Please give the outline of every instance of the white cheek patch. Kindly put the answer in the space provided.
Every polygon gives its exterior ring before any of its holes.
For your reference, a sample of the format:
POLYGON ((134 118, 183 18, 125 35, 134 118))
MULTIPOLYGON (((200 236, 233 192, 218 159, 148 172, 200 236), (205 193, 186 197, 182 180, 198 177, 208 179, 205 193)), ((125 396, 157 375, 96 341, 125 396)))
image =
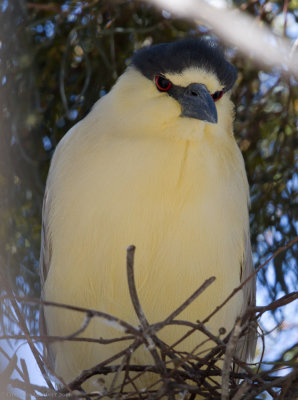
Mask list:
POLYGON ((190 67, 184 70, 180 73, 168 73, 164 76, 168 79, 175 85, 186 87, 192 83, 201 83, 205 85, 210 93, 213 93, 219 90, 223 89, 222 85, 214 73, 210 71, 207 71, 201 68, 190 67))

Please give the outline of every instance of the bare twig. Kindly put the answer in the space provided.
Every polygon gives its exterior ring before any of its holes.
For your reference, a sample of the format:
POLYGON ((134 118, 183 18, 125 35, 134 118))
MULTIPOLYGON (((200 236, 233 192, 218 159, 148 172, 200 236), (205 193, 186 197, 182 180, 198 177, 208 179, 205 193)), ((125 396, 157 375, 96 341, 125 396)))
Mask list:
POLYGON ((29 345, 31 351, 42 374, 49 388, 53 389, 54 388, 47 374, 38 351, 31 339, 30 333, 27 327, 27 325, 24 319, 17 303, 16 298, 9 284, 1 271, 0 272, 0 277, 4 285, 5 289, 10 297, 10 300, 14 311, 17 317, 19 325, 23 332, 29 345))
POLYGON ((240 400, 242 399, 244 394, 248 391, 251 385, 250 384, 248 381, 243 381, 235 394, 232 399, 233 400, 240 400))
POLYGON ((135 284, 134 275, 134 262, 135 246, 132 245, 127 248, 127 276, 129 289, 131 298, 134 308, 135 311, 143 329, 147 329, 149 325, 141 306, 138 297, 135 284))
POLYGON ((215 277, 211 277, 205 281, 185 302, 172 313, 161 323, 157 324, 155 324, 156 329, 160 329, 163 328, 159 325, 161 324, 165 324, 164 325, 168 324, 182 312, 200 295, 214 282, 216 278, 215 277))
MULTIPOLYGON (((138 338, 134 343, 127 348, 121 351, 104 361, 89 369, 85 370, 75 379, 68 385, 72 390, 80 388, 83 383, 88 379, 93 376, 99 374, 102 367, 104 367, 108 364, 109 364, 125 355, 128 351, 134 350, 141 345, 142 342, 138 338)), ((60 392, 62 393, 66 393, 65 389, 64 389, 60 392)), ((114 368, 114 373, 116 370, 114 366, 114 368)))
POLYGON ((254 278, 259 271, 265 267, 268 263, 282 252, 286 250, 292 246, 297 242, 298 242, 298 236, 294 237, 290 242, 279 248, 263 263, 250 275, 237 287, 233 290, 233 291, 221 304, 215 308, 213 312, 206 317, 203 321, 203 323, 205 323, 209 321, 231 298, 247 284, 250 280, 254 278))
POLYGON ((240 52, 253 58, 257 63, 267 67, 277 66, 282 69, 287 71, 297 77, 298 54, 291 54, 292 48, 291 42, 274 34, 270 29, 263 25, 256 24, 253 18, 237 9, 217 8, 202 0, 185 0, 182 2, 175 0, 147 0, 147 1, 171 12, 183 18, 202 21, 213 28, 214 32, 228 44, 232 46, 237 46, 240 52))
POLYGON ((229 384, 230 370, 232 362, 232 360, 238 341, 239 338, 242 331, 242 320, 239 318, 237 318, 231 335, 227 344, 225 354, 223 366, 222 371, 222 387, 221 400, 228 400, 229 396, 229 384))
POLYGON ((128 365, 131 357, 131 355, 135 349, 132 346, 124 355, 121 363, 118 367, 115 374, 114 375, 112 382, 110 386, 109 392, 113 392, 114 389, 117 381, 121 372, 122 372, 126 365, 128 365))
POLYGON ((149 324, 142 309, 137 293, 134 277, 134 262, 135 246, 132 245, 127 248, 127 277, 131 300, 137 315, 141 324, 142 331, 144 340, 153 358, 156 365, 160 372, 163 376, 167 373, 164 365, 162 362, 156 349, 153 336, 154 332, 149 328, 149 324))
POLYGON ((135 327, 124 321, 116 317, 106 313, 82 307, 74 306, 66 304, 42 300, 40 299, 30 298, 19 296, 14 296, 10 294, 8 295, 4 295, 0 296, 0 299, 4 299, 7 298, 11 299, 12 297, 16 300, 34 304, 40 304, 46 307, 54 307, 61 308, 72 311, 76 311, 81 313, 90 314, 90 316, 105 319, 108 321, 119 325, 119 330, 122 326, 122 330, 132 333, 137 336, 139 332, 135 327))
POLYGON ((30 400, 30 397, 29 392, 31 384, 30 385, 30 380, 28 371, 26 363, 24 359, 21 359, 21 365, 23 374, 23 378, 26 389, 25 393, 26 397, 26 400, 30 400))
POLYGON ((253 308, 254 313, 258 313, 257 318, 258 318, 264 313, 268 311, 272 311, 284 306, 298 299, 298 292, 292 292, 275 301, 271 303, 266 306, 258 306, 253 308))
MULTIPOLYGON (((123 341, 133 340, 136 336, 130 335, 116 338, 106 339, 101 338, 79 337, 71 337, 74 335, 66 336, 41 336, 31 335, 32 342, 40 343, 49 343, 65 341, 80 342, 88 342, 93 343, 104 344, 104 345, 118 342, 123 341)), ((1 335, 0 340, 26 340, 26 336, 21 334, 15 334, 11 335, 1 335)))

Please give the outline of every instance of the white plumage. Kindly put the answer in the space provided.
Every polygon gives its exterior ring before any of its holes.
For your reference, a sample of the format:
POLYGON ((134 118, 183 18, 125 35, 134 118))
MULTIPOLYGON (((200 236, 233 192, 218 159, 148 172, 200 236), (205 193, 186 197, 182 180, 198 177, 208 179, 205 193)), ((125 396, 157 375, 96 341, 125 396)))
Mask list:
MULTIPOLYGON (((227 92, 216 104, 218 122, 213 124, 193 118, 182 117, 180 103, 168 94, 157 90, 155 82, 144 75, 136 66, 132 65, 120 78, 110 92, 96 103, 89 115, 70 130, 60 142, 53 157, 47 183, 43 219, 43 244, 41 256, 43 299, 101 310, 138 326, 138 321, 132 307, 127 286, 125 260, 127 246, 133 243, 136 247, 135 270, 137 289, 143 309, 150 323, 162 320, 176 308, 208 278, 215 274, 216 280, 179 318, 193 321, 202 320, 218 305, 252 272, 248 214, 248 186, 242 157, 234 138, 232 129, 233 107, 227 92)), ((52 346, 55 372, 69 382, 82 370, 89 368, 115 353, 125 345, 121 344, 102 345, 72 342, 57 342, 52 346)), ((253 282, 231 300, 206 326, 217 336, 219 327, 231 329, 236 317, 254 302, 255 288, 253 282)), ((223 87, 215 71, 200 66, 190 65, 177 72, 162 73, 175 86, 186 87, 194 82, 203 84, 211 94, 223 87)), ((80 328, 83 318, 81 314, 48 306, 44 310, 48 335, 67 335, 80 328)), ((119 331, 96 318, 82 336, 110 338, 119 336, 119 331)), ((160 332, 160 338, 171 344, 183 334, 181 327, 173 327, 160 332)), ((193 349, 203 337, 194 334, 180 347, 185 350, 193 349)), ((144 348, 135 355, 135 363, 152 363, 150 355, 144 348)), ((244 358, 254 347, 253 341, 247 342, 244 358)))

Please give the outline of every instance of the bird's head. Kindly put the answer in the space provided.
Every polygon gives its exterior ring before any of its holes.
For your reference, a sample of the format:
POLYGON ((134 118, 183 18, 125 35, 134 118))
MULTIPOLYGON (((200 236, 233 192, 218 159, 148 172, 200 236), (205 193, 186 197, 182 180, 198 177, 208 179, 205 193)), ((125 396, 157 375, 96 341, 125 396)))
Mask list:
POLYGON ((134 132, 132 125, 136 123, 139 134, 147 134, 182 135, 184 139, 192 139, 200 137, 204 132, 214 131, 220 134, 221 128, 226 132, 231 132, 233 116, 233 107, 229 97, 229 92, 235 82, 237 75, 236 69, 225 59, 221 50, 214 41, 203 39, 192 39, 170 43, 160 44, 145 48, 137 52, 134 56, 131 64, 112 90, 119 117, 123 116, 123 127, 128 124, 128 131, 134 132))

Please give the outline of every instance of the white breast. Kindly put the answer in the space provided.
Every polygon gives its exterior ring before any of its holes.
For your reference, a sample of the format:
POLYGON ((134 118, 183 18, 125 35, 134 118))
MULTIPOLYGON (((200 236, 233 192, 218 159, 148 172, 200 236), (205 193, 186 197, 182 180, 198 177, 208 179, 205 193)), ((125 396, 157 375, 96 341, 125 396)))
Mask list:
MULTIPOLYGON (((192 321, 202 320, 220 304, 240 282, 240 265, 244 249, 244 234, 248 231, 247 186, 242 157, 231 135, 221 139, 205 134, 198 142, 165 138, 135 137, 124 138, 107 134, 95 135, 95 124, 91 117, 81 122, 86 125, 75 128, 61 144, 55 157, 48 185, 52 203, 49 216, 53 252, 51 266, 45 287, 45 299, 96 309, 110 313, 133 324, 138 324, 129 296, 126 280, 126 248, 132 244, 136 245, 135 272, 138 292, 144 312, 151 323, 164 319, 201 285, 210 276, 216 276, 216 282, 178 317, 192 321), (78 133, 82 127, 91 139, 87 140, 78 133), (68 159, 60 156, 67 146, 68 159)), ((88 368, 113 354, 123 346, 68 343, 56 343, 56 372, 69 380, 78 374, 81 369, 88 368)), ((46 317, 50 335, 66 335, 78 329, 82 321, 81 315, 51 308, 46 308, 46 317)), ((207 324, 215 335, 223 325, 229 331, 242 305, 242 293, 238 295, 207 324)), ((103 337, 120 336, 118 331, 96 319, 82 336, 103 337)), ((171 344, 182 335, 181 328, 173 327, 160 332, 160 338, 171 344)), ((182 349, 189 350, 196 346, 201 338, 193 335, 187 342, 180 345, 182 349)), ((148 362, 149 353, 144 350, 138 353, 136 362, 148 362)))

